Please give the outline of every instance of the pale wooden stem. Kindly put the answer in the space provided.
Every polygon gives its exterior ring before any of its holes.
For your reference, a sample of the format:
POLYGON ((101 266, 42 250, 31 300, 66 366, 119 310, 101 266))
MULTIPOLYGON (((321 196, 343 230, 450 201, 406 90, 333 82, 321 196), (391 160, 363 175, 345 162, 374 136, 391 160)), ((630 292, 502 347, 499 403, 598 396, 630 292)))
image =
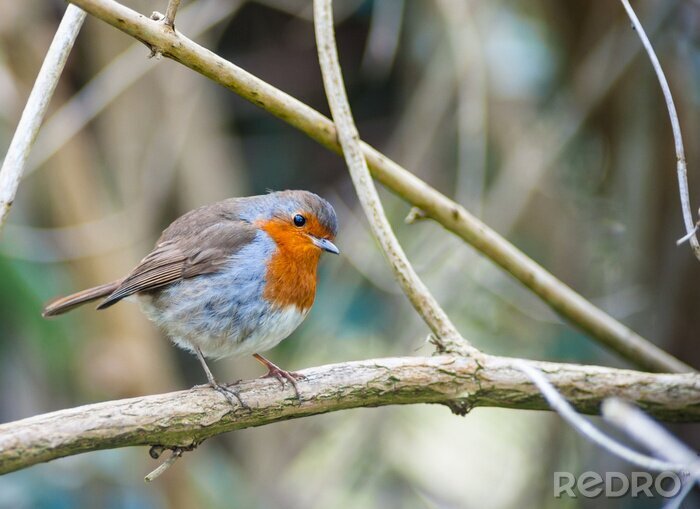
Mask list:
POLYGON ((562 395, 552 386, 544 375, 535 368, 523 363, 519 366, 537 386, 552 408, 573 428, 591 442, 633 465, 643 469, 658 472, 668 471, 681 472, 686 472, 689 464, 685 462, 672 462, 655 458, 632 449, 612 438, 593 425, 590 421, 578 413, 562 395))
MULTIPOLYGON (((101 403, 54 412, 0 425, 0 474, 58 458, 91 451, 120 447, 160 445, 172 449, 179 447, 186 450, 210 437, 233 430, 264 425, 279 421, 352 408, 400 404, 441 403, 463 412, 478 406, 493 406, 520 409, 550 409, 539 390, 519 368, 521 360, 487 356, 437 356, 378 359, 323 366, 302 371, 305 378, 298 383, 303 401, 298 402, 291 387, 283 391, 276 380, 260 379, 241 382, 237 387, 241 397, 252 409, 235 408, 217 392, 204 385, 191 390, 101 403)), ((597 414, 604 398, 617 396, 632 402, 648 413, 662 420, 700 422, 700 374, 654 374, 591 366, 583 366, 532 361, 527 363, 546 375, 549 381, 580 413, 597 414)))
POLYGON ((0 170, 0 230, 4 223, 15 198, 17 190, 25 168, 27 160, 70 52, 87 13, 75 5, 69 5, 66 10, 44 60, 24 109, 0 170))
POLYGON ((169 0, 165 15, 163 20, 165 24, 171 28, 174 28, 174 23, 178 8, 180 4, 180 0, 169 0))
POLYGON ((693 214, 691 210, 687 173, 687 168, 684 148, 678 115, 667 79, 654 50, 640 22, 628 0, 620 0, 648 55, 660 85, 667 108, 671 124, 677 161, 676 166, 682 212, 686 231, 686 236, 696 257, 700 260, 700 246, 696 234, 696 222, 693 218, 693 214))
POLYGON ((364 156, 360 143, 360 137, 354 121, 345 88, 338 58, 333 25, 332 0, 314 0, 314 22, 319 60, 327 98, 346 162, 361 205, 369 221, 371 229, 381 248, 388 260, 401 287, 416 310, 433 332, 444 350, 465 353, 469 353, 468 344, 461 336, 444 311, 414 270, 394 233, 385 213, 364 156))

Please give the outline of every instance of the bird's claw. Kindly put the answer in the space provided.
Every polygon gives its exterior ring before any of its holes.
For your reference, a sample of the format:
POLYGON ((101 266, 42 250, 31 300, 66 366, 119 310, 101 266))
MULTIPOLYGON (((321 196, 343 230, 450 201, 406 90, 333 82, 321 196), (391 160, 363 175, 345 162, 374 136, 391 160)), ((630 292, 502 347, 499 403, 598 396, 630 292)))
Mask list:
POLYGON ((209 384, 209 386, 224 396, 227 400, 233 407, 240 406, 249 411, 251 410, 250 406, 243 401, 238 390, 218 383, 209 384))
POLYGON ((285 381, 289 381, 294 389, 296 397, 301 403, 301 396, 297 384, 297 380, 302 380, 306 377, 299 373, 284 370, 276 366, 273 365, 268 367, 268 373, 262 376, 261 378, 274 378, 278 380, 284 389, 285 385, 285 381))

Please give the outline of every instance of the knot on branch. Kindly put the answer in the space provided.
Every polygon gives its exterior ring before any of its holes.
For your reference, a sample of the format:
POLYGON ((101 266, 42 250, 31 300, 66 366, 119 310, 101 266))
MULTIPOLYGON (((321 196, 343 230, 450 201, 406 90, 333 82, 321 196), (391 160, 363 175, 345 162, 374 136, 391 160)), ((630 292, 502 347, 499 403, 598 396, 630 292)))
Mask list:
MULTIPOLYGON (((165 15, 157 11, 153 11, 150 17, 151 20, 159 22, 165 30, 175 34, 174 21, 172 17, 169 17, 167 13, 165 15)), ((149 58, 154 58, 159 61, 163 56, 164 51, 151 43, 146 41, 142 41, 150 50, 149 58)))
POLYGON ((404 220, 406 224, 413 224, 419 221, 424 220, 428 218, 427 214, 421 209, 415 206, 410 209, 408 214, 404 220))
POLYGON ((159 444, 152 445, 149 450, 149 456, 154 459, 159 459, 165 450, 170 450, 174 452, 179 449, 182 452, 187 452, 195 450, 203 441, 198 442, 194 442, 190 445, 186 446, 167 446, 159 444))
POLYGON ((462 398, 445 402, 444 405, 451 409, 453 414, 460 416, 466 416, 474 407, 473 402, 468 398, 462 398))
POLYGON ((430 333, 425 341, 435 346, 435 355, 448 354, 463 357, 473 357, 480 353, 478 350, 470 345, 461 335, 441 337, 436 336, 435 334, 430 333))

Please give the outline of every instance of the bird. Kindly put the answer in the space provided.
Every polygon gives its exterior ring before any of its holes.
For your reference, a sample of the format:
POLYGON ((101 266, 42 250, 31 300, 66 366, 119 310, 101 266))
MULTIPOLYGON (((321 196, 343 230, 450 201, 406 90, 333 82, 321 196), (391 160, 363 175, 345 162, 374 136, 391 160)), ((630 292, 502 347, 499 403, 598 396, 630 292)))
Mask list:
POLYGON ((237 390, 217 382, 205 360, 251 355, 268 369, 266 377, 274 377, 283 385, 289 380, 301 402, 296 381, 303 378, 300 374, 284 370, 259 354, 274 347, 294 332, 307 316, 315 299, 318 263, 322 252, 341 254, 334 242, 338 228, 336 213, 330 203, 316 194, 302 190, 285 190, 254 196, 230 198, 189 211, 171 223, 163 232, 152 251, 126 276, 117 280, 49 301, 42 310, 43 317, 54 317, 87 303, 102 299, 96 309, 105 309, 125 299, 137 301, 145 315, 161 329, 175 345, 196 355, 205 372, 209 385, 228 399, 230 403, 245 406, 237 390))

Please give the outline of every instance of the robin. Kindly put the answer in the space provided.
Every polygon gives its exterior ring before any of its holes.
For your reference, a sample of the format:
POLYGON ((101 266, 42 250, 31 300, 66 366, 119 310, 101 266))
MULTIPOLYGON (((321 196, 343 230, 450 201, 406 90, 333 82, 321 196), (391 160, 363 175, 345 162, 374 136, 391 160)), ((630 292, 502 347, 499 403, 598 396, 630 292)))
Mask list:
POLYGON ((236 391, 217 382, 204 359, 251 355, 269 369, 265 377, 276 377, 284 387, 285 380, 290 382, 299 398, 296 382, 302 375, 281 369, 258 353, 271 349, 292 333, 306 317, 314 301, 317 281, 317 266, 322 251, 340 254, 333 242, 337 232, 337 221, 334 209, 326 200, 308 191, 288 190, 264 195, 229 199, 192 210, 177 219, 165 229, 153 250, 124 278, 51 301, 45 306, 42 315, 48 317, 59 315, 91 301, 103 299, 96 309, 105 309, 126 298, 138 300, 145 314, 163 330, 177 346, 195 354, 203 367, 210 385, 234 404, 232 397, 245 406, 236 391))

